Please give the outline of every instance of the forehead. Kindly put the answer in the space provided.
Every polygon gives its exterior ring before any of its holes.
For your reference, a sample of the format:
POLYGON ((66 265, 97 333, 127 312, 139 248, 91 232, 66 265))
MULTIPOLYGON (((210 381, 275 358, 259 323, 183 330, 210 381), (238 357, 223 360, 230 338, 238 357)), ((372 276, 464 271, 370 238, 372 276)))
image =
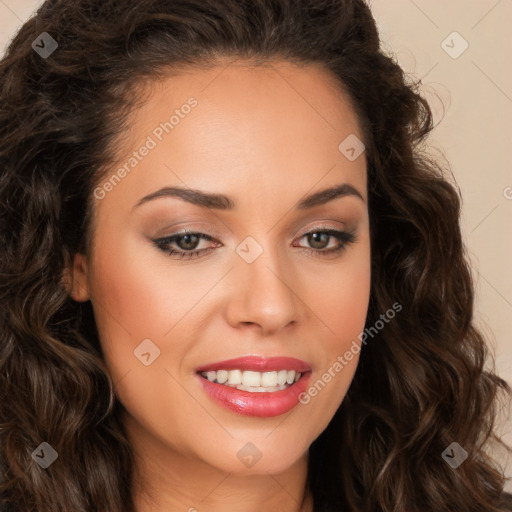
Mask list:
MULTIPOLYGON (((286 62, 275 62, 259 67, 243 62, 236 62, 203 69, 193 69, 145 84, 144 103, 129 117, 123 145, 116 169, 123 165, 127 171, 121 187, 117 185, 111 194, 112 198, 122 190, 132 204, 137 198, 162 186, 179 185, 237 196, 237 189, 251 190, 255 197, 273 190, 278 200, 284 192, 298 197, 315 187, 315 183, 324 180, 323 186, 348 181, 364 193, 366 180, 365 155, 352 162, 340 151, 340 144, 349 137, 363 138, 358 120, 349 98, 328 70, 317 64, 297 65, 286 62), (144 146, 152 147, 142 158, 138 155, 136 163, 133 153, 144 146)), ((251 197, 244 194, 246 202, 251 197)))
MULTIPOLYGON (((250 124, 255 128, 261 128, 261 121, 267 119, 266 128, 286 126, 288 133, 307 128, 311 135, 318 133, 323 136, 330 131, 342 135, 349 129, 363 139, 358 120, 348 95, 334 75, 321 64, 303 64, 299 66, 285 61, 270 62, 257 66, 241 61, 234 61, 203 69, 192 68, 168 77, 146 82, 141 86, 146 100, 142 107, 133 112, 129 124, 131 135, 136 139, 141 129, 149 131, 159 119, 166 120, 192 97, 197 100, 199 108, 195 108, 192 117, 205 122, 207 117, 215 117, 218 124, 223 119, 233 125, 236 121, 237 128, 250 124), (291 129, 298 121, 297 130, 291 129)), ((219 124, 210 128, 222 128, 219 124)))

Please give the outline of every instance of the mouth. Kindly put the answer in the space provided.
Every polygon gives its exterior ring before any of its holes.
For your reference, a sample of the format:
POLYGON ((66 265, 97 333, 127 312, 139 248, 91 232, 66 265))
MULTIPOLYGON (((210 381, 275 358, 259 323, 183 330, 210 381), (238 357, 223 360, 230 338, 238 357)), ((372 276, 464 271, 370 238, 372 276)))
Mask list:
POLYGON ((251 356, 214 363, 198 368, 196 372, 202 386, 206 392, 215 402, 236 413, 251 416, 274 416, 282 414, 290 410, 299 403, 299 396, 306 389, 312 370, 308 363, 294 358, 282 357, 265 358, 251 356))

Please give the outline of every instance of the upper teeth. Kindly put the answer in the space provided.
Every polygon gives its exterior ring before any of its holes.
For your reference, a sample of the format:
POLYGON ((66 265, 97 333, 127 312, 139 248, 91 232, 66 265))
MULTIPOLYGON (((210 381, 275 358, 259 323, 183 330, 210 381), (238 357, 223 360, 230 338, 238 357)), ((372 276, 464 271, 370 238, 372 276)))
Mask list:
POLYGON ((285 370, 264 372, 250 371, 249 370, 243 371, 237 369, 235 370, 224 370, 201 372, 202 375, 212 382, 216 381, 217 383, 240 387, 265 388, 272 388, 277 386, 281 387, 287 384, 291 384, 299 380, 301 373, 291 370, 285 370))

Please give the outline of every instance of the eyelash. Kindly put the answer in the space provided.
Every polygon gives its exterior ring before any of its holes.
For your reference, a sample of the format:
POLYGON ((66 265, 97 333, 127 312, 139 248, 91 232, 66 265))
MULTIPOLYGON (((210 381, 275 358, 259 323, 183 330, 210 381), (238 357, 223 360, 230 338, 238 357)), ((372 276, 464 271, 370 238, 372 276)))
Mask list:
MULTIPOLYGON (((201 232, 187 231, 183 232, 159 239, 153 240, 154 244, 161 250, 178 259, 196 259, 203 253, 207 251, 210 252, 213 248, 209 248, 197 250, 185 251, 169 248, 170 244, 187 235, 195 235, 203 240, 214 241, 213 237, 201 232)), ((299 240, 308 235, 315 234, 326 234, 337 239, 342 243, 339 247, 332 248, 327 250, 315 249, 304 247, 302 249, 309 254, 323 257, 327 255, 331 255, 336 253, 340 253, 345 250, 347 245, 357 241, 357 235, 353 232, 328 229, 316 229, 303 234, 299 240)))

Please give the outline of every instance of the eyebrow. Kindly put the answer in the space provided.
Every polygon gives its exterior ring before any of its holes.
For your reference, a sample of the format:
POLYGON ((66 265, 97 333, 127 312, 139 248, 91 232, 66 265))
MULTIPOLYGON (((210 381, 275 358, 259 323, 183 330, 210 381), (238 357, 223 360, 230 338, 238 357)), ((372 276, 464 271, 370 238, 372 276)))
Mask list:
MULTIPOLYGON (((232 210, 236 207, 236 203, 230 198, 222 194, 210 193, 194 189, 177 187, 165 187, 140 199, 134 208, 153 200, 165 197, 176 197, 180 199, 193 204, 211 209, 224 210, 232 210)), ((349 184, 344 183, 308 195, 296 204, 296 209, 301 210, 309 209, 316 206, 324 204, 338 198, 349 196, 359 197, 364 202, 364 198, 356 188, 349 184)))

